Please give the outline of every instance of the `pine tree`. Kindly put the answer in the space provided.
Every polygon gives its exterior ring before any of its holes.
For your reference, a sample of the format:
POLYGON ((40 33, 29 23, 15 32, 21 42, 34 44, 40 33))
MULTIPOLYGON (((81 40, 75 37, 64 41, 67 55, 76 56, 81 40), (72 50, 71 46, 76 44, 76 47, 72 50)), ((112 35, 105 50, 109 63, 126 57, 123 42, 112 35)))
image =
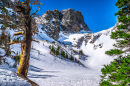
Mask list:
POLYGON ((60 46, 58 46, 57 50, 59 51, 60 50, 60 46))
POLYGON ((100 84, 100 86, 129 86, 130 84, 130 55, 128 55, 124 57, 120 54, 127 52, 129 52, 130 50, 130 32, 129 34, 130 28, 130 0, 117 0, 116 4, 114 5, 118 6, 119 10, 118 11, 115 15, 119 16, 118 17, 118 22, 121 24, 117 26, 117 30, 114 32, 112 32, 111 37, 112 39, 116 39, 117 40, 117 44, 114 44, 115 47, 118 47, 118 49, 111 49, 110 51, 106 51, 106 54, 111 55, 109 56, 118 55, 118 58, 113 61, 108 65, 104 65, 104 68, 101 69, 101 71, 103 75, 101 76, 102 78, 100 84), (128 49, 124 51, 120 50, 122 49, 124 48, 128 49), (123 40, 119 40, 119 38, 125 39, 123 40), (108 78, 105 77, 107 76, 108 78), (115 84, 112 83, 114 82, 115 84))
POLYGON ((63 51, 61 51, 61 56, 64 57, 65 57, 65 52, 63 51))
POLYGON ((50 44, 49 49, 52 49, 51 45, 50 44))
POLYGON ((67 52, 65 57, 68 59, 68 55, 67 52))
POLYGON ((70 60, 74 61, 74 58, 71 54, 70 59, 70 60))
POLYGON ((0 35, 0 48, 5 50, 5 54, 1 56, 0 54, 0 57, 9 56, 11 52, 10 50, 10 46, 6 43, 9 43, 10 34, 6 34, 6 33, 3 29, 0 35))
POLYGON ((56 51, 56 55, 59 55, 59 48, 57 48, 56 51))
POLYGON ((56 51, 55 50, 54 46, 52 44, 51 53, 52 51, 54 55, 56 51))

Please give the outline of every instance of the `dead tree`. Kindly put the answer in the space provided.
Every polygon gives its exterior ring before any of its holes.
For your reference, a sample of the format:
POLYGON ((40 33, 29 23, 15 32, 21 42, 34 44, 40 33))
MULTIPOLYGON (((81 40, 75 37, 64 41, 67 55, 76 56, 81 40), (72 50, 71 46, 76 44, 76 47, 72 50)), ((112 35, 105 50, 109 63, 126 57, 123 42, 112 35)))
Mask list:
POLYGON ((21 48, 20 61, 19 66, 17 72, 19 74, 21 74, 25 76, 26 78, 27 76, 29 64, 30 56, 31 43, 33 39, 32 40, 33 34, 34 36, 37 31, 37 29, 36 25, 35 20, 32 19, 36 16, 36 15, 40 8, 40 0, 18 0, 20 1, 16 1, 12 3, 13 7, 13 10, 19 14, 17 17, 20 17, 18 18, 22 21, 17 21, 21 24, 17 26, 16 26, 19 30, 19 32, 15 33, 13 36, 13 37, 21 35, 23 38, 23 40, 19 41, 15 41, 8 44, 10 45, 18 43, 22 43, 21 48), (38 10, 34 13, 31 13, 32 7, 34 5, 38 6, 38 10))
MULTIPOLYGON (((35 34, 36 28, 34 24, 35 22, 34 23, 33 18, 39 10, 40 9, 40 5, 38 0, 32 0, 34 1, 26 0, 25 1, 23 0, 23 2, 21 2, 15 7, 19 10, 17 12, 21 13, 22 16, 23 14, 24 26, 23 24, 24 28, 23 31, 19 32, 15 34, 14 35, 14 36, 21 35, 23 36, 23 40, 15 43, 20 43, 21 41, 22 45, 21 48, 20 61, 17 73, 24 75, 26 78, 28 71, 30 57, 30 53, 32 38, 33 34, 35 34), (32 5, 36 5, 37 4, 38 6, 38 10, 34 13, 31 14, 32 6, 32 5), (31 3, 31 7, 30 5, 31 3)), ((14 42, 10 43, 10 44, 14 44, 12 43, 14 42)))

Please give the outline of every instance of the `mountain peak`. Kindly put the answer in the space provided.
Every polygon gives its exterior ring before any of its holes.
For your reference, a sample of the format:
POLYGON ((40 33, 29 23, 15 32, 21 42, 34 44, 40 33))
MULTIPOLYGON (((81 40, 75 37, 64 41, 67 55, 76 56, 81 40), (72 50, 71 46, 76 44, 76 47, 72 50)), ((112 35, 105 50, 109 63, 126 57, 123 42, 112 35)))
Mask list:
POLYGON ((84 21, 83 15, 82 15, 80 11, 75 11, 74 9, 70 8, 65 10, 60 11, 56 9, 54 10, 49 10, 45 12, 42 16, 37 19, 38 23, 42 24, 43 26, 43 30, 45 30, 47 34, 51 36, 52 38, 57 39, 59 37, 59 33, 60 31, 64 31, 66 33, 76 33, 81 31, 82 30, 86 31, 90 31, 87 25, 84 21))

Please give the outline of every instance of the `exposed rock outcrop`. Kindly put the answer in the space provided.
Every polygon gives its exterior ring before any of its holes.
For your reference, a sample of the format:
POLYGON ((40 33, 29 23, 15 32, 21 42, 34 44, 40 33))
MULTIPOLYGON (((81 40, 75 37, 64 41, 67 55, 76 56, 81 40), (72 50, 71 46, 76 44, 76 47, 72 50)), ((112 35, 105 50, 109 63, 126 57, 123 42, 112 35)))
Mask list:
POLYGON ((88 27, 84 21, 83 15, 82 15, 80 11, 76 11, 72 9, 69 9, 61 11, 62 15, 63 15, 62 20, 61 30, 66 32, 67 33, 75 33, 80 31, 81 30, 85 30, 85 31, 90 29, 88 27))
POLYGON ((36 18, 36 22, 40 24, 42 24, 43 28, 42 28, 48 35, 56 40, 59 38, 59 34, 61 30, 62 31, 66 33, 76 33, 82 30, 89 31, 89 29, 85 22, 84 21, 83 15, 82 15, 80 11, 76 11, 72 9, 67 9, 62 11, 54 10, 49 10, 44 13, 41 17, 36 18))

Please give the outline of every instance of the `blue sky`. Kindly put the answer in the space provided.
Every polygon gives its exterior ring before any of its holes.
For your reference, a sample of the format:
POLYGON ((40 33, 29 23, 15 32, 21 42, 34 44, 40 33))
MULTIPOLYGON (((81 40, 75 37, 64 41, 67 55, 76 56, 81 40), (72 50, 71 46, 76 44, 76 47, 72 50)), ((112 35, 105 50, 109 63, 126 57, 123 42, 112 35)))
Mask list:
POLYGON ((88 26, 91 31, 93 32, 97 32, 102 30, 107 29, 113 26, 114 26, 117 21, 117 17, 114 15, 117 11, 118 9, 115 5, 115 4, 117 0, 41 0, 42 4, 43 4, 45 5, 41 6, 41 10, 37 13, 39 13, 39 15, 41 15, 47 11, 47 10, 51 10, 58 9, 60 11, 66 9, 71 8, 77 11, 81 11, 81 12, 84 17, 85 22, 88 26))

